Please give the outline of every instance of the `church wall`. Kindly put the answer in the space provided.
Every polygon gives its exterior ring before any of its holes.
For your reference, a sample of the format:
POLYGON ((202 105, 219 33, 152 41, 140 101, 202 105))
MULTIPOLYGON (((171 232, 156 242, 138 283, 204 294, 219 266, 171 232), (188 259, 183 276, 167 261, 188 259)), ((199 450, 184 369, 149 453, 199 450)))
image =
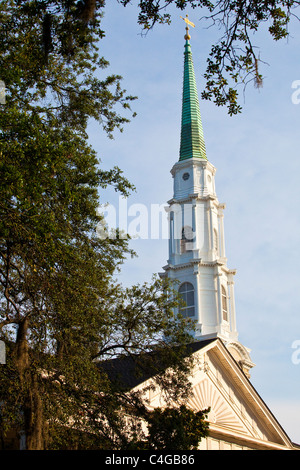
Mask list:
POLYGON ((201 440, 199 447, 199 450, 254 450, 249 447, 243 445, 239 445, 235 443, 226 442, 226 441, 209 437, 206 438, 201 440))

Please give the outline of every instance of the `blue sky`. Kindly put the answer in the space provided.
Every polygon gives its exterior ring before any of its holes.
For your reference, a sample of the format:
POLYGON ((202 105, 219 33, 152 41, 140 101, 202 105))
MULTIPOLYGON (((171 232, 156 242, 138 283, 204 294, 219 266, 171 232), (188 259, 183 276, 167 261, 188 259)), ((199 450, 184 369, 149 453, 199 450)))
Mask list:
MULTIPOLYGON (((237 269, 235 288, 237 320, 240 341, 251 350, 251 356, 255 365, 251 379, 253 385, 293 441, 300 443, 300 365, 292 361, 293 343, 300 340, 300 209, 300 165, 299 150, 300 104, 292 103, 292 94, 298 92, 291 85, 300 79, 299 53, 300 39, 299 25, 295 22, 290 26, 291 37, 275 44, 264 30, 254 37, 254 43, 259 46, 261 59, 268 63, 261 68, 264 78, 264 86, 259 91, 249 84, 244 95, 241 87, 240 94, 243 113, 234 117, 228 117, 227 110, 205 101, 200 103, 208 159, 217 168, 216 188, 219 201, 227 204, 224 214, 226 252, 229 267, 237 269)), ((184 38, 184 22, 179 18, 187 13, 197 27, 191 30, 191 43, 199 96, 204 85, 203 76, 211 44, 219 38, 220 32, 199 21, 201 14, 195 10, 182 13, 173 9, 173 20, 171 25, 158 26, 145 37, 141 37, 135 6, 122 7, 115 1, 108 2, 103 22, 106 38, 101 42, 100 51, 110 62, 108 72, 123 75, 122 83, 128 93, 140 97, 132 106, 138 116, 110 141, 96 125, 90 125, 90 142, 96 150, 104 168, 118 165, 137 189, 127 201, 128 205, 143 204, 150 209, 151 204, 163 204, 171 198, 173 190, 170 170, 178 159, 180 131, 184 38)), ((151 280, 152 274, 160 272, 168 259, 168 243, 165 239, 152 240, 148 238, 131 242, 139 257, 126 261, 118 280, 127 285, 151 280)), ((101 196, 103 200, 118 206, 118 194, 106 190, 101 196)))

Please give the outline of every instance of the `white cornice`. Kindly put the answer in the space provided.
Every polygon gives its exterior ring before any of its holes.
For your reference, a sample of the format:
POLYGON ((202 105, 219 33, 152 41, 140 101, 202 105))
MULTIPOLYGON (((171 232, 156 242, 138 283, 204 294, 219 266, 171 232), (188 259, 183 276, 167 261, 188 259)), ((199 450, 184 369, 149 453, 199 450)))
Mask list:
POLYGON ((192 202, 196 200, 197 201, 214 201, 217 209, 219 208, 219 203, 216 196, 214 194, 210 194, 203 196, 202 196, 198 193, 193 193, 183 198, 177 199, 173 198, 167 201, 167 204, 171 205, 176 204, 183 204, 192 202))
POLYGON ((225 441, 253 449, 262 450, 290 450, 294 448, 292 445, 287 446, 283 444, 280 444, 269 441, 264 440, 254 437, 248 436, 246 437, 236 431, 233 436, 232 431, 224 429, 219 426, 214 424, 210 424, 209 429, 209 436, 213 438, 225 441))
POLYGON ((163 268, 165 271, 170 270, 179 270, 184 269, 188 267, 191 267, 196 264, 197 265, 205 267, 221 267, 222 271, 226 273, 226 274, 230 274, 234 275, 236 274, 236 270, 227 268, 226 263, 228 258, 224 258, 211 261, 203 261, 203 259, 199 258, 193 258, 188 261, 178 264, 175 265, 170 263, 164 266, 163 268))
POLYGON ((187 168, 192 166, 195 167, 199 166, 206 167, 211 171, 213 175, 216 173, 216 168, 212 163, 207 160, 199 158, 190 158, 188 159, 182 160, 175 163, 171 169, 171 173, 173 176, 177 169, 187 168))

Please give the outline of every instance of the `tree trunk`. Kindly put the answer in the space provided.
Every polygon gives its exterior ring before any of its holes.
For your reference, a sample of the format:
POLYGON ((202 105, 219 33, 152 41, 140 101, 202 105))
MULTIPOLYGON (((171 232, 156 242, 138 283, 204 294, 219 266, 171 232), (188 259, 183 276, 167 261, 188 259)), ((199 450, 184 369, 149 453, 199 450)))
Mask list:
POLYGON ((26 403, 24 409, 24 417, 26 440, 26 450, 44 450, 43 427, 43 406, 42 401, 37 385, 37 381, 35 376, 32 389, 29 392, 26 403))
POLYGON ((17 365, 19 372, 21 381, 23 381, 25 372, 29 367, 29 350, 27 338, 27 334, 29 325, 29 320, 27 316, 18 324, 18 329, 16 341, 16 359, 17 365))
POLYGON ((28 341, 27 336, 29 325, 29 320, 26 316, 19 324, 16 341, 16 362, 20 377, 20 381, 24 391, 24 401, 23 405, 24 419, 24 430, 26 438, 26 450, 43 450, 43 406, 40 394, 36 372, 31 368, 28 341))

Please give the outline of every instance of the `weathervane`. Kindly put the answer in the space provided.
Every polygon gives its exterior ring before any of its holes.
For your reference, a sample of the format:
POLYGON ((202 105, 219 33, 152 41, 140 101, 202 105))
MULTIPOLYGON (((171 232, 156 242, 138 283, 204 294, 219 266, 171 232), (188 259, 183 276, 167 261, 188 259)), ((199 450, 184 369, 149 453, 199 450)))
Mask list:
POLYGON ((191 27, 195 27, 195 24, 191 22, 188 18, 188 16, 187 14, 185 18, 181 16, 179 17, 181 18, 185 21, 186 25, 186 35, 183 37, 187 40, 190 40, 191 38, 191 36, 189 34, 189 29, 188 25, 193 26, 191 27))

